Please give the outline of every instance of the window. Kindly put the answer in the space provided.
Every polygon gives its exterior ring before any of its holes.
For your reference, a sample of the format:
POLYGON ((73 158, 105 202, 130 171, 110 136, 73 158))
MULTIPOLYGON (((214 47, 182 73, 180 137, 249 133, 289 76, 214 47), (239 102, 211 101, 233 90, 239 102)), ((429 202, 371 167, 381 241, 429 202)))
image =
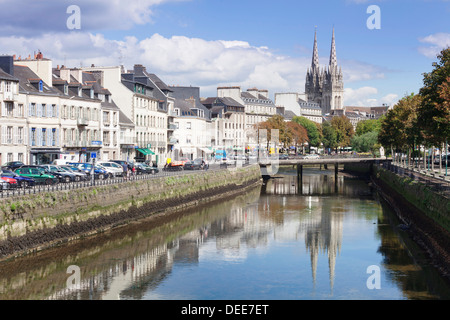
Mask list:
POLYGON ((23 162, 24 160, 24 154, 22 153, 18 153, 18 161, 23 162))
POLYGON ((36 116, 36 105, 35 103, 31 103, 30 106, 30 116, 36 116))
POLYGON ((7 129, 7 142, 8 144, 12 144, 13 142, 13 128, 12 126, 8 126, 7 129))
POLYGON ((36 132, 36 128, 32 128, 31 130, 31 134, 30 138, 31 140, 31 144, 32 146, 36 146, 36 137, 37 139, 36 132))
POLYGON ((54 103, 52 106, 52 117, 57 117, 57 107, 54 103))
POLYGON ((18 127, 18 139, 17 143, 20 144, 24 144, 24 128, 22 127, 18 127))
POLYGON ((41 79, 39 82, 39 91, 42 92, 43 92, 43 82, 41 79))
POLYGON ((8 153, 7 156, 7 160, 8 162, 12 162, 13 160, 13 153, 8 153))
POLYGON ((187 122, 186 127, 186 129, 190 130, 191 128, 191 122, 187 122))
POLYGON ((47 131, 46 128, 43 128, 42 131, 42 144, 40 145, 45 146, 46 146, 47 131))
POLYGON ((43 117, 47 117, 47 108, 46 104, 42 104, 42 108, 41 115, 43 117))
POLYGON ((5 83, 5 92, 11 92, 12 90, 12 83, 8 81, 6 82, 5 83))
POLYGON ((24 115, 24 105, 22 104, 18 104, 17 115, 19 117, 23 117, 24 115))
POLYGON ((14 113, 14 104, 10 102, 5 102, 6 108, 6 114, 8 117, 12 117, 14 113))
POLYGON ((57 144, 57 133, 55 128, 53 128, 52 131, 52 146, 56 146, 57 144))

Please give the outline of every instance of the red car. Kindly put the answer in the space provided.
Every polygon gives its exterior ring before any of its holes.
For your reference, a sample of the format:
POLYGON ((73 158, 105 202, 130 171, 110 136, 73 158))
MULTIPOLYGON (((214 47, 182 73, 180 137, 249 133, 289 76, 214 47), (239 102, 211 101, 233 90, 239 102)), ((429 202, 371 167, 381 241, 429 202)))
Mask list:
POLYGON ((16 179, 7 177, 1 177, 1 179, 7 182, 8 184, 9 182, 10 188, 16 188, 18 186, 17 181, 16 179))

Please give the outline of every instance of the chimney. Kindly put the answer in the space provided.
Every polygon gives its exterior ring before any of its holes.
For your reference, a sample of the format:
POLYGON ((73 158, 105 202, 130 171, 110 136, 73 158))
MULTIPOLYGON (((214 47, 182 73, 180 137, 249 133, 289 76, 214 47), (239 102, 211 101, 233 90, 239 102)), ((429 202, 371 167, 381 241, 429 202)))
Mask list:
POLYGON ((13 56, 0 56, 0 68, 5 72, 11 75, 12 76, 14 76, 14 63, 13 56))

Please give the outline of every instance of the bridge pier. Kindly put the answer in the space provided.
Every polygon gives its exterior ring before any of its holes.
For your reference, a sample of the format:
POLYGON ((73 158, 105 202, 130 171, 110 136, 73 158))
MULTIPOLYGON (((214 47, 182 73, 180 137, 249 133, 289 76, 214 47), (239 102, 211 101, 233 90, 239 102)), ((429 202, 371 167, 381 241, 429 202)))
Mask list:
POLYGON ((303 165, 297 164, 297 180, 299 188, 301 187, 303 179, 302 174, 303 174, 302 170, 303 172, 303 165))

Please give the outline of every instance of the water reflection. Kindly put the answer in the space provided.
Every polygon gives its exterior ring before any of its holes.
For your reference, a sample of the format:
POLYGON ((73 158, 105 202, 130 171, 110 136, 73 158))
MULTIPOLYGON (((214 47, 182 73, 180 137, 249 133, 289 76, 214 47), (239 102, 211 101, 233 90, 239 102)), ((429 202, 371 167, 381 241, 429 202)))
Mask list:
POLYGON ((392 213, 375 199, 368 184, 363 181, 339 177, 337 191, 333 171, 327 172, 314 169, 305 172, 301 189, 297 186, 295 172, 285 171, 282 176, 267 181, 262 188, 257 188, 230 201, 208 205, 177 214, 169 222, 163 217, 147 220, 86 240, 0 265, 0 299, 233 299, 433 299, 450 297, 448 287, 424 258, 415 253, 414 246, 395 227, 398 223, 392 213), (376 292, 367 290, 365 267, 375 263, 383 268, 383 290, 376 292), (80 283, 67 286, 67 268, 71 265, 78 265, 81 271, 80 283))

